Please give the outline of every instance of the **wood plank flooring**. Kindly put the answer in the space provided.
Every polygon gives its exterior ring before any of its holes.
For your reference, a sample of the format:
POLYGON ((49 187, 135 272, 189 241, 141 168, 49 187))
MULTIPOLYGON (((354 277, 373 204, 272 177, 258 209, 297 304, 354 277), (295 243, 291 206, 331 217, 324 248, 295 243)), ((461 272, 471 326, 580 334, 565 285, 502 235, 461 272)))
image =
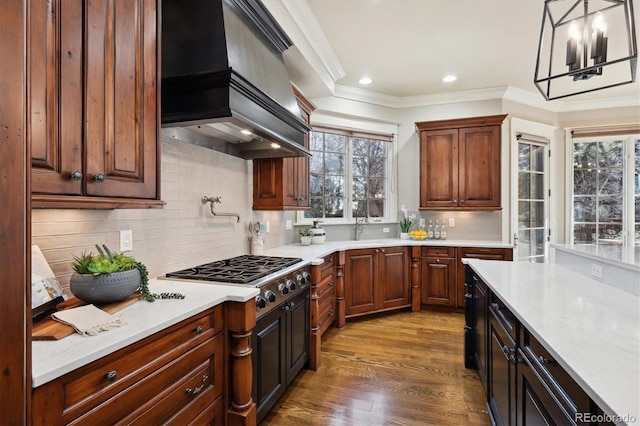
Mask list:
POLYGON ((481 383, 475 370, 464 369, 463 360, 463 314, 431 311, 414 312, 402 311, 349 320, 343 329, 331 329, 323 336, 321 366, 317 372, 304 369, 262 422, 261 426, 276 425, 491 425, 485 406, 481 383))

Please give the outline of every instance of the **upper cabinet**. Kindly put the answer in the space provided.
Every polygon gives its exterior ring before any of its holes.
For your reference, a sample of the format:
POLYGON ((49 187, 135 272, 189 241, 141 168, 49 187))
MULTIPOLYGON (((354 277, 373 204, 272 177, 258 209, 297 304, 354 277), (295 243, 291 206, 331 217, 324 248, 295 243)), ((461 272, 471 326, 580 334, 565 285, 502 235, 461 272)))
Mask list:
MULTIPOLYGON (((270 158, 253 160, 253 210, 309 210, 309 157, 292 157, 290 158, 270 158)), ((302 118, 306 123, 310 124, 310 116, 315 106, 294 87, 294 93, 296 97, 302 118)), ((307 134, 304 139, 305 148, 309 149, 309 137, 307 134)))
POLYGON ((506 115, 488 116, 414 123, 420 135, 420 210, 442 209, 477 210, 500 210, 500 166, 501 124, 506 115))
POLYGON ((32 155, 32 198, 34 207, 78 207, 101 208, 130 207, 159 207, 163 204, 159 199, 159 113, 157 83, 159 79, 158 54, 159 26, 159 0, 101 1, 66 0, 33 0, 28 3, 28 106, 27 129, 32 155))

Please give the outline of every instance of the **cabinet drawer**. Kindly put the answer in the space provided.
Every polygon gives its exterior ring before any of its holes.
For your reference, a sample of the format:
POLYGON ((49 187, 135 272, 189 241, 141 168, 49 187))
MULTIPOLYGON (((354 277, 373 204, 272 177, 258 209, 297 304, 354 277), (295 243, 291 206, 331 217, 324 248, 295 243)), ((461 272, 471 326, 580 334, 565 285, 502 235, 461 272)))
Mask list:
POLYGON ((86 366, 62 378, 63 382, 65 408, 65 417, 74 418, 93 406, 101 403, 159 370, 166 364, 195 346, 211 338, 222 329, 223 321, 223 307, 219 306, 204 314, 176 325, 168 329, 167 333, 157 338, 151 338, 125 348, 100 360, 86 366))
POLYGON ((203 410, 198 402, 206 400, 203 397, 195 401, 187 407, 180 411, 177 415, 170 419, 167 423, 177 425, 184 425, 189 424, 190 426, 207 425, 220 425, 225 423, 224 396, 220 396, 212 403, 203 410))
POLYGON ((491 293, 490 302, 489 308, 492 313, 504 328, 514 341, 517 339, 517 331, 516 327, 517 321, 513 314, 504 304, 498 297, 491 293))
POLYGON ((333 276, 329 276, 321 281, 316 287, 315 290, 316 295, 321 299, 330 291, 334 290, 334 285, 333 276))
POLYGON ((333 255, 329 255, 331 256, 326 256, 324 259, 324 263, 321 264, 321 280, 323 281, 330 276, 333 280, 334 268, 334 264, 333 255))
POLYGON ((508 252, 512 249, 496 248, 487 248, 473 247, 467 248, 462 246, 459 250, 459 258, 473 258, 487 260, 506 260, 510 257, 508 252))
POLYGON ((421 247, 421 257, 455 257, 455 247, 421 247))
POLYGON ((318 321, 319 334, 323 334, 326 329, 330 327, 333 322, 335 318, 335 312, 334 291, 332 288, 331 291, 325 294, 327 297, 320 301, 318 321))
POLYGON ((205 407, 222 394, 224 377, 222 369, 223 343, 222 335, 218 334, 141 379, 113 397, 105 401, 77 419, 67 419, 67 412, 64 416, 65 423, 72 420, 71 424, 113 424, 117 422, 145 424, 159 424, 196 400, 203 398, 202 406, 205 407))
POLYGON ((558 364, 550 353, 544 348, 540 342, 523 327, 521 334, 521 350, 527 358, 527 365, 531 367, 552 392, 564 408, 569 413, 571 418, 575 418, 574 414, 577 412, 586 413, 591 411, 590 398, 562 367, 558 364))

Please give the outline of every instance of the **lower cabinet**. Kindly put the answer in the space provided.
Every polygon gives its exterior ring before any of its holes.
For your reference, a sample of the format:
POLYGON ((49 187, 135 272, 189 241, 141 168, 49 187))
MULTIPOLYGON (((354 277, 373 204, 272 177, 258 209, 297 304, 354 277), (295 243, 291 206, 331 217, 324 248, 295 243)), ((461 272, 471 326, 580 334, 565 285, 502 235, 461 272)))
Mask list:
POLYGON ((336 314, 335 279, 335 273, 334 254, 325 257, 322 264, 312 266, 311 275, 311 300, 310 307, 311 315, 309 357, 309 369, 316 371, 320 366, 321 342, 321 338, 325 331, 329 329, 334 322, 336 314))
POLYGON ((431 305, 455 306, 456 284, 456 270, 455 247, 421 247, 421 304, 431 305))
POLYGON ((224 392, 224 372, 225 340, 222 332, 224 312, 223 306, 218 306, 120 350, 34 389, 32 397, 32 421, 33 425, 48 424, 110 424, 123 423, 156 424, 172 422, 186 424, 201 419, 207 423, 211 418, 225 421, 224 392))
POLYGON ((346 252, 344 268, 344 286, 345 316, 349 317, 411 306, 409 272, 410 260, 408 247, 386 247, 382 248, 362 249, 350 250, 346 252))
POLYGON ((281 396, 309 359, 309 292, 303 292, 281 306, 271 311, 258 319, 252 337, 252 365, 253 375, 252 398, 257 406, 257 422, 260 422, 281 396))
POLYGON ((470 312, 465 308, 465 366, 477 369, 484 388, 492 424, 525 426, 552 425, 609 424, 583 420, 606 419, 597 405, 552 356, 549 352, 514 315, 471 268, 467 267, 465 281, 470 287, 470 312), (467 338, 469 332, 473 338, 467 338))

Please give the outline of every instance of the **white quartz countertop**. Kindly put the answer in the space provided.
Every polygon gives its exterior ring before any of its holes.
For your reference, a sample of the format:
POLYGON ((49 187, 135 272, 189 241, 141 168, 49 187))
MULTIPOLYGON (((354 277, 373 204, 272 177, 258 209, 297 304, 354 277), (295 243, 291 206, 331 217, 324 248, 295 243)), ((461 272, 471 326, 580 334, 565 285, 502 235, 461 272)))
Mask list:
POLYGON ((578 255, 597 261, 603 261, 619 267, 623 267, 635 271, 640 272, 640 246, 625 246, 617 244, 551 244, 551 247, 557 250, 561 250, 571 254, 578 255))
POLYGON ((360 240, 328 241, 322 244, 305 246, 298 243, 282 246, 264 251, 264 255, 290 257, 300 257, 304 260, 310 260, 316 258, 325 256, 338 251, 363 248, 389 247, 400 246, 437 246, 460 247, 503 248, 513 248, 513 245, 503 243, 499 241, 471 240, 425 240, 421 241, 409 240, 403 240, 396 238, 389 238, 385 239, 360 240))
POLYGON ((185 295, 185 299, 175 299, 157 300, 151 303, 142 300, 112 315, 126 320, 127 325, 100 333, 94 336, 82 336, 76 333, 61 340, 32 342, 32 386, 36 387, 55 379, 67 373, 151 335, 214 306, 229 301, 244 302, 253 298, 260 292, 257 288, 249 287, 182 282, 167 280, 150 279, 149 288, 153 293, 170 292, 178 292, 185 295))
POLYGON ((470 265, 509 308, 526 328, 539 340, 558 362, 607 414, 621 417, 613 420, 618 424, 640 424, 640 298, 587 277, 555 264, 533 264, 521 262, 504 262, 467 259, 463 261, 470 265))

